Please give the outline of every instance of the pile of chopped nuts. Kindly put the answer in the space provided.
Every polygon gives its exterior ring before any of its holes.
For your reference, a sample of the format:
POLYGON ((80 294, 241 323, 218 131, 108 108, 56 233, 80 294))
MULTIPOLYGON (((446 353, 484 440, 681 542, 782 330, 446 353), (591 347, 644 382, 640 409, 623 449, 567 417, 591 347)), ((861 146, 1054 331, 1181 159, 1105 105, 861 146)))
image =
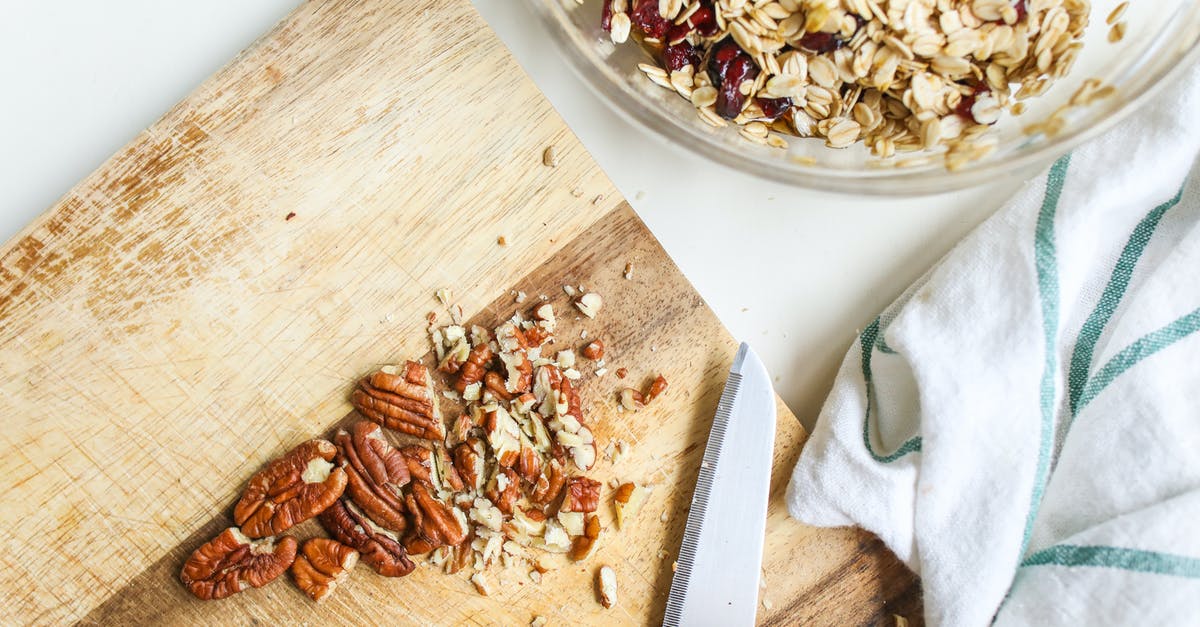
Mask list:
MULTIPOLYGON (((290 568, 297 585, 316 602, 326 598, 360 560, 383 577, 402 577, 417 568, 410 556, 428 555, 428 563, 450 574, 470 570, 470 581, 483 596, 494 590, 487 574, 492 565, 523 566, 535 584, 554 565, 543 557, 558 553, 578 563, 593 555, 603 530, 596 512, 601 500, 601 483, 584 475, 597 463, 597 443, 578 390, 581 360, 570 347, 554 350, 557 321, 553 306, 544 298, 526 314, 519 312, 493 329, 465 325, 449 290, 438 290, 437 297, 450 312, 453 324, 438 327, 435 313, 428 317, 436 370, 415 361, 383 368, 359 380, 349 399, 363 419, 337 431, 332 440, 310 439, 254 475, 234 510, 235 524, 195 551, 182 568, 181 580, 194 595, 205 600, 223 598, 251 587, 262 587, 290 568), (331 538, 311 538, 302 544, 285 531, 315 517, 331 538), (442 402, 453 402, 456 412, 443 414, 442 402)), ((632 483, 619 484, 612 504, 619 529, 643 503, 650 488, 632 483)), ((614 401, 635 410, 666 390, 666 380, 659 376, 644 393, 625 388, 614 401)), ((604 301, 597 293, 565 288, 578 312, 591 320, 599 314, 604 301)), ((585 339, 579 352, 604 376, 604 344, 600 338, 585 339)), ((600 573, 605 586, 616 585, 611 569, 600 573)), ((609 607, 615 592, 600 599, 609 607)))
POLYGON ((979 141, 1006 109, 1021 109, 1017 102, 1041 94, 1070 70, 1082 45, 1081 38, 1090 14, 1090 0, 603 0, 601 22, 615 44, 635 37, 660 63, 639 65, 650 80, 691 100, 702 120, 716 127, 732 121, 746 140, 786 149, 782 135, 823 138, 827 146, 840 149, 862 141, 878 158, 922 150, 944 150, 950 169, 986 155, 992 145, 979 141))

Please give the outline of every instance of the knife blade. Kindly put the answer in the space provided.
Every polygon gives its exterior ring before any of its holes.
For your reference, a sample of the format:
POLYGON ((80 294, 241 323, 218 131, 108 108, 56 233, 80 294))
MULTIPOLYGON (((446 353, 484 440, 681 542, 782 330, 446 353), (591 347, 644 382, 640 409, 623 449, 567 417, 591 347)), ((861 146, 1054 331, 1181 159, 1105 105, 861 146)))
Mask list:
POLYGON ((720 398, 701 465, 672 582, 663 625, 752 625, 756 614, 775 431, 775 398, 769 376, 762 362, 746 343, 741 344, 720 398))

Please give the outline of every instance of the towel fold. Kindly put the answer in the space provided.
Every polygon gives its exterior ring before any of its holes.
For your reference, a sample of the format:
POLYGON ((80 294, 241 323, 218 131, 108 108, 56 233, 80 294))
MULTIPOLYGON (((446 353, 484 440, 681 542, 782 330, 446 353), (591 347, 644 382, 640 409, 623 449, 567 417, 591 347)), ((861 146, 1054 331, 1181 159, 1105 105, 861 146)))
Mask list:
POLYGON ((1058 162, 970 235, 863 331, 845 360, 788 488, 789 510, 800 521, 819 526, 859 525, 875 533, 923 579, 927 624, 962 626, 996 624, 1195 624, 1200 615, 1200 332, 1200 176, 1190 176, 1200 147, 1200 71, 1195 68, 1130 118, 1058 162))

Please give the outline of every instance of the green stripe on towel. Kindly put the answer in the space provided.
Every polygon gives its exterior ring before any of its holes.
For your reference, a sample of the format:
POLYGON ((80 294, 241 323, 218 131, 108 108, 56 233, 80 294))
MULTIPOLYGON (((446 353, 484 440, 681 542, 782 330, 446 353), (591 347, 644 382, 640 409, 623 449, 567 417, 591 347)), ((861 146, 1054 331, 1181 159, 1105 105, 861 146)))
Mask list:
POLYGON ((1044 364, 1039 395, 1041 419, 1039 452, 1028 512, 1019 555, 1023 555, 1027 549, 1048 478, 1053 439, 1057 393, 1056 377, 1057 367, 1057 338, 1059 326, 1059 292, 1055 227, 1055 219, 1070 162, 1069 154, 1057 161, 1050 170, 1043 204, 1039 212, 1035 232, 1035 261, 1043 321, 1044 343, 1044 364))
POLYGON ((875 461, 881 463, 891 463, 910 453, 921 451, 922 437, 914 436, 903 443, 895 452, 885 455, 878 454, 872 445, 870 425, 871 407, 874 402, 874 386, 871 365, 873 352, 876 346, 877 339, 881 337, 880 329, 881 323, 880 318, 876 318, 860 335, 862 373, 864 378, 866 394, 866 408, 863 424, 863 440, 865 448, 875 461))
POLYGON ((1104 546, 1056 545, 1031 555, 1021 563, 1022 567, 1049 565, 1076 567, 1093 567, 1112 568, 1129 571, 1192 578, 1200 578, 1200 559, 1161 552, 1104 546))
POLYGON ((1200 330, 1200 308, 1179 318, 1160 329, 1143 336, 1109 360, 1087 383, 1080 395, 1079 407, 1080 411, 1111 383, 1117 377, 1143 360, 1200 330))
POLYGON ((1068 380, 1071 416, 1075 416, 1081 408, 1080 399, 1087 384, 1096 345, 1105 328, 1124 296, 1135 268, 1151 239, 1164 213, 1179 204, 1184 190, 1182 186, 1178 193, 1171 199, 1155 208, 1140 221, 1129 238, 1114 268, 1110 278, 1098 303, 1082 327, 1072 356, 1068 380))

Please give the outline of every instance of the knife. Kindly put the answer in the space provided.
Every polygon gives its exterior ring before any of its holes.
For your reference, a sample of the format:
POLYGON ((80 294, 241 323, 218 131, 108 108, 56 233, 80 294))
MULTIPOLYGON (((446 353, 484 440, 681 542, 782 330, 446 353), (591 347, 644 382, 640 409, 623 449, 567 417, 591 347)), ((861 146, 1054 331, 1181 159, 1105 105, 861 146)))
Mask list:
POLYGON ((764 365, 747 344, 742 343, 734 360, 713 421, 687 519, 686 528, 673 577, 664 620, 665 627, 684 625, 753 625, 756 614, 776 420, 774 392, 764 365))

